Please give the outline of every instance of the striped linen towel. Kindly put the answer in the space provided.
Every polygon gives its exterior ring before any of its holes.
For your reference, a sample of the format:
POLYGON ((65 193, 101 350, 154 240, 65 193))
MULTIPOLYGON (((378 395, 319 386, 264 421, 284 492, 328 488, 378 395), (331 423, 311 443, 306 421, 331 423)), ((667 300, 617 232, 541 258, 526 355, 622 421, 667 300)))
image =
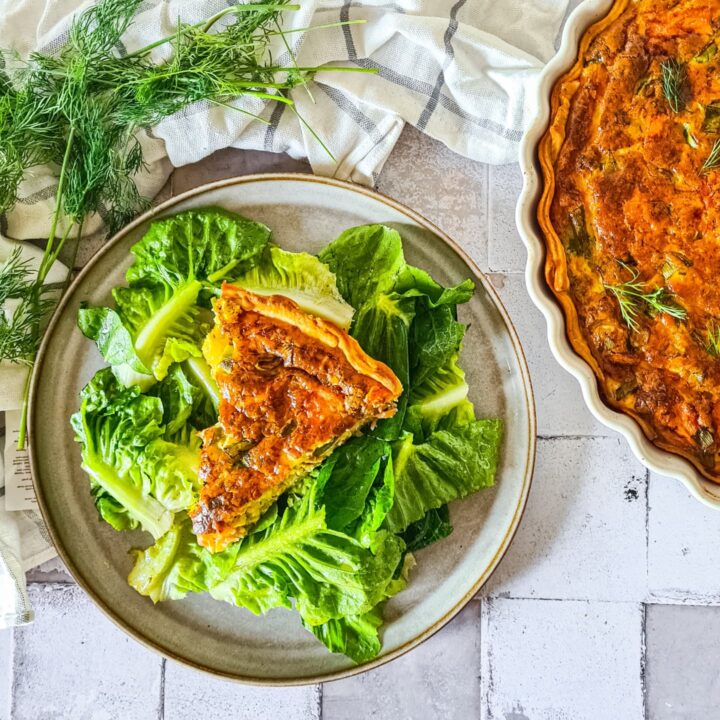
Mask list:
MULTIPOLYGON (((535 112, 532 89, 541 68, 553 54, 556 37, 569 0, 303 0, 299 10, 284 13, 283 27, 288 30, 355 20, 368 22, 288 34, 299 67, 344 64, 377 70, 376 74, 324 72, 308 88, 298 87, 291 93, 299 115, 325 142, 335 159, 331 159, 294 112, 283 105, 251 98, 235 102, 238 108, 263 117, 268 124, 253 121, 246 114, 202 102, 167 120, 142 137, 149 169, 136 179, 143 193, 152 198, 166 181, 172 167, 194 162, 225 147, 285 152, 296 158, 308 158, 315 173, 372 185, 407 122, 461 154, 489 164, 514 163, 523 129, 535 112)), ((0 38, 12 38, 14 47, 23 55, 36 48, 49 53, 63 44, 71 15, 92 5, 91 0, 4 0, 0 0, 0 38)), ((118 51, 131 51, 172 33, 178 18, 190 23, 199 22, 230 4, 232 0, 144 0, 118 51)), ((46 234, 55 190, 53 173, 36 170, 21 189, 21 202, 3 219, 2 232, 15 239, 39 238, 46 234)), ((13 623, 11 607, 19 607, 16 622, 29 619, 14 589, 24 553, 17 545, 20 532, 10 527, 12 512, 0 515, 0 626, 13 623)), ((277 37, 273 55, 280 64, 292 62, 285 47, 277 37)), ((0 388, 12 381, 0 366, 0 388)), ((167 47, 154 50, 161 58, 167 47)))

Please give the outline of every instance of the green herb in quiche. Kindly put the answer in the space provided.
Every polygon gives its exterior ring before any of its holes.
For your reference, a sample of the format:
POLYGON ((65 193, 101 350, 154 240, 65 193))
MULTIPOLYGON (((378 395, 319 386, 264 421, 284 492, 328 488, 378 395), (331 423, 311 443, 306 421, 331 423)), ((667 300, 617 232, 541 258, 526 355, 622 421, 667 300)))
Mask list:
POLYGON ((689 87, 686 66, 674 59, 670 59, 662 63, 661 68, 661 73, 663 92, 673 113, 679 113, 685 108, 689 94, 689 87))
POLYGON ((639 279, 639 271, 623 262, 618 262, 632 277, 628 280, 619 284, 604 284, 605 289, 609 291, 617 300, 622 318, 631 330, 638 330, 637 317, 641 309, 654 313, 664 313, 680 320, 687 318, 687 311, 673 301, 671 294, 664 288, 647 289, 647 284, 639 279))
POLYGON ((717 139, 714 143, 708 156, 703 164, 701 171, 705 173, 720 167, 720 139, 717 139))

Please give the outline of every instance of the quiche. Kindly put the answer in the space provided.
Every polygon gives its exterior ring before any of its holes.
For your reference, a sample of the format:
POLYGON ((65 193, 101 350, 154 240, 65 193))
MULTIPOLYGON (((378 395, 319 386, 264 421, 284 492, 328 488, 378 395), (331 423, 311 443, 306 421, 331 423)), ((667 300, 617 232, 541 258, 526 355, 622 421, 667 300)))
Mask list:
POLYGON ((544 190, 538 206, 538 220, 546 240, 545 279, 564 311, 568 337, 576 352, 591 365, 606 404, 634 418, 655 445, 686 458, 706 477, 720 483, 720 214, 720 0, 617 0, 606 17, 588 29, 581 41, 576 65, 556 82, 551 96, 551 122, 537 150, 544 177, 544 190))
POLYGON ((225 283, 214 305, 216 323, 204 342, 203 352, 220 392, 218 424, 202 432, 199 502, 189 511, 199 544, 218 552, 246 533, 276 498, 325 458, 336 447, 367 424, 393 416, 403 385, 388 367, 367 355, 356 341, 332 322, 303 311, 293 300, 279 295, 262 295, 225 283))

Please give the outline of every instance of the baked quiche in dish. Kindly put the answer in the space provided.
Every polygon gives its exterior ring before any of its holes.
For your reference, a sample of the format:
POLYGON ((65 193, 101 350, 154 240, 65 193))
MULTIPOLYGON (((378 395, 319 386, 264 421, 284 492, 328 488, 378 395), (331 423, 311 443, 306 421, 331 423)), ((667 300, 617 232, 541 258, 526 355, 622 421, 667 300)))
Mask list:
POLYGON ((575 351, 593 367, 604 402, 634 418, 654 445, 687 458, 705 477, 720 483, 720 286, 716 281, 720 257, 720 0, 617 0, 606 17, 588 29, 581 40, 577 63, 557 81, 552 91, 550 124, 537 149, 545 183, 537 218, 546 242, 545 277, 564 312, 568 337, 575 351))

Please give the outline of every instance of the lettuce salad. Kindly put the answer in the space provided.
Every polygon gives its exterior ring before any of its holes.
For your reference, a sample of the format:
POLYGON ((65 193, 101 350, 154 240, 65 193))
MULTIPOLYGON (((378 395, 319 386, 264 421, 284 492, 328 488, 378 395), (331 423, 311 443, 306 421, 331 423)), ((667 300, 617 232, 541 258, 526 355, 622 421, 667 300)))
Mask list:
POLYGON ((378 655, 384 603, 407 584, 415 552, 453 532, 447 504, 493 484, 503 429, 499 419, 477 419, 458 359, 466 327, 457 320, 457 305, 469 301, 475 286, 468 280, 451 289, 440 286, 428 273, 405 262, 400 234, 378 224, 349 229, 315 256, 284 251, 271 243, 269 228, 218 208, 207 208, 157 220, 133 247, 134 261, 126 274, 127 286, 113 290, 114 307, 82 307, 78 320, 81 331, 94 341, 109 366, 99 371, 81 392, 80 409, 71 418, 98 514, 118 532, 140 528, 151 534, 155 543, 137 551, 128 583, 156 603, 202 592, 260 615, 275 607, 295 608, 304 626, 333 652, 343 653, 357 663, 378 655), (396 415, 343 444, 264 513, 249 535, 215 555, 198 545, 186 512, 198 498, 199 430, 216 423, 217 391, 200 349, 213 320, 211 302, 225 280, 254 291, 287 295, 305 309, 348 329, 368 354, 390 366, 404 386, 396 415))

